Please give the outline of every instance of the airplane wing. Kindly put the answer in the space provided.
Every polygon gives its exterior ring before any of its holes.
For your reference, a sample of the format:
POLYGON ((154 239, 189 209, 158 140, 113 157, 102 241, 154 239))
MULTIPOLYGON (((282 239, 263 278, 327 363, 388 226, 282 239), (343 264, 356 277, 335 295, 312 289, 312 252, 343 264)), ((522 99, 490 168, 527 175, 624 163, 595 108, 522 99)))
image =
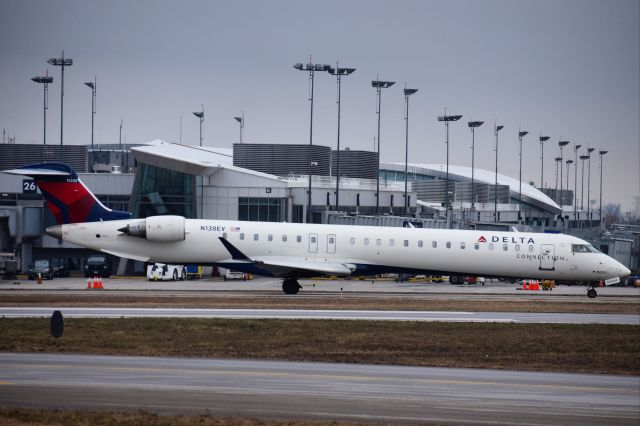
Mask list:
POLYGON ((337 262, 312 262, 296 259, 286 259, 282 260, 269 257, 261 257, 251 258, 247 256, 223 237, 218 237, 233 258, 229 261, 220 263, 244 265, 249 264, 261 269, 268 271, 275 277, 282 277, 324 275, 333 275, 346 276, 350 275, 355 268, 350 265, 337 262))

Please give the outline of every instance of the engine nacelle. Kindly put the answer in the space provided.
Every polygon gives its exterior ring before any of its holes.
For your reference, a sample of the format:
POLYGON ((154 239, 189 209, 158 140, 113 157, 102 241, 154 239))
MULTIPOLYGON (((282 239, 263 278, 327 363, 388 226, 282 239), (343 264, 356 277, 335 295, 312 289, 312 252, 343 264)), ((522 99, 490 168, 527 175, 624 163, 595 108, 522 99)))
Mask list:
POLYGON ((118 230, 130 236, 143 238, 149 241, 160 242, 170 242, 183 241, 186 235, 185 226, 185 218, 181 216, 155 216, 149 217, 138 222, 132 223, 118 230))

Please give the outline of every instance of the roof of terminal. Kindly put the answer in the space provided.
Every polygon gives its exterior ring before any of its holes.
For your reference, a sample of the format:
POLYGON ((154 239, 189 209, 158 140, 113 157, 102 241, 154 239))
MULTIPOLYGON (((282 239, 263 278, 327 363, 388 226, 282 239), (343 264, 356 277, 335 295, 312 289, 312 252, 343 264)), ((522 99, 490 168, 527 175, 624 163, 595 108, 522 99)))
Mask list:
POLYGON ((278 180, 277 176, 233 166, 233 150, 229 148, 184 145, 167 142, 160 140, 155 140, 143 145, 131 148, 137 160, 145 164, 177 171, 194 175, 207 176, 215 174, 224 169, 236 171, 274 180, 278 180))
MULTIPOLYGON (((523 202, 554 213, 558 213, 562 210, 552 199, 535 187, 523 181, 522 184, 522 194, 523 202)), ((444 179, 446 178, 446 164, 424 164, 408 163, 409 173, 414 173, 444 179)), ((454 181, 465 182, 470 182, 472 171, 470 167, 454 165, 449 164, 449 178, 454 181)), ((519 198, 519 180, 502 174, 498 174, 498 185, 509 185, 511 198, 519 198)), ((495 172, 477 168, 475 168, 474 177, 475 181, 493 185, 495 182, 495 172)), ((381 168, 389 170, 401 171, 404 172, 404 163, 382 163, 381 168)))

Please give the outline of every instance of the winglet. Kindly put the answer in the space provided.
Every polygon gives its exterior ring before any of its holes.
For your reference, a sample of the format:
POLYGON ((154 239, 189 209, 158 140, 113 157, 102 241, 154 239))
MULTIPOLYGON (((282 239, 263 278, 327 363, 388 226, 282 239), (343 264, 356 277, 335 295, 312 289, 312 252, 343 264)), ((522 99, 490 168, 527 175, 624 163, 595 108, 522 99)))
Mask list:
POLYGON ((233 260, 237 260, 252 261, 251 259, 244 254, 238 249, 223 237, 219 237, 219 239, 231 255, 233 260))

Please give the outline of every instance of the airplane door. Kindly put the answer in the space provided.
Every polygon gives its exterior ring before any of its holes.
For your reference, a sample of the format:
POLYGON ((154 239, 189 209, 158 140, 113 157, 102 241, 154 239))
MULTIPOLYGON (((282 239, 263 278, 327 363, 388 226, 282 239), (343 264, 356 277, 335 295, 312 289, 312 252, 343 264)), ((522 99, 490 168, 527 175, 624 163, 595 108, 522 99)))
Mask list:
POLYGON ((555 246, 551 244, 541 244, 540 261, 540 265, 539 270, 548 270, 552 271, 555 270, 555 246))
POLYGON ((310 234, 309 235, 309 253, 317 253, 318 251, 318 235, 314 233, 310 234))
POLYGON ((334 234, 329 234, 327 237, 327 253, 331 254, 335 254, 336 250, 336 235, 334 234))

